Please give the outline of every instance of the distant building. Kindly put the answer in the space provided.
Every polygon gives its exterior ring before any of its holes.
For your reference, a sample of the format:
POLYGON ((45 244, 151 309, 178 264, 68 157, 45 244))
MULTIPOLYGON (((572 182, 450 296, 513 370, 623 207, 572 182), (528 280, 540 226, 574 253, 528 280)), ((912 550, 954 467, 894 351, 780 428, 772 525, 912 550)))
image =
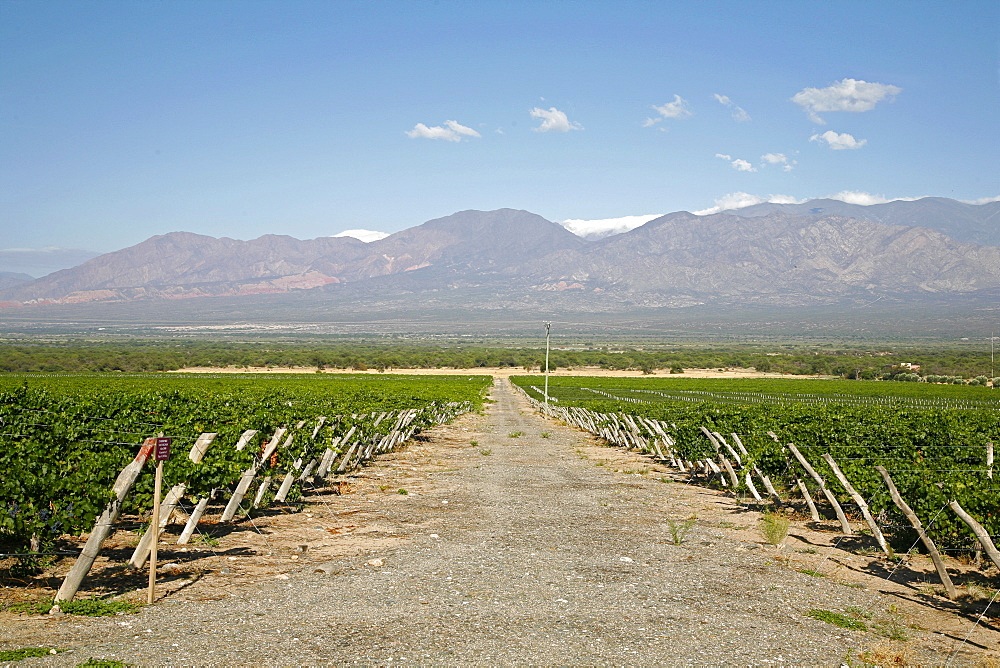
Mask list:
POLYGON ((888 365, 884 365, 883 369, 887 370, 896 369, 905 369, 911 372, 915 372, 919 371, 921 367, 919 364, 915 364, 907 362, 900 362, 902 363, 888 365))

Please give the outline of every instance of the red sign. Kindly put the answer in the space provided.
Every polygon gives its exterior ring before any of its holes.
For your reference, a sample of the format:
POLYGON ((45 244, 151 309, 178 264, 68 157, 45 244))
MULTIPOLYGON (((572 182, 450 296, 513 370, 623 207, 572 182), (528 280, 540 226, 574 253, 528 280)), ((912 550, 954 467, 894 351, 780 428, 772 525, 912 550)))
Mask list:
POLYGON ((171 438, 169 437, 156 437, 155 458, 156 461, 165 461, 169 459, 170 454, 171 438))

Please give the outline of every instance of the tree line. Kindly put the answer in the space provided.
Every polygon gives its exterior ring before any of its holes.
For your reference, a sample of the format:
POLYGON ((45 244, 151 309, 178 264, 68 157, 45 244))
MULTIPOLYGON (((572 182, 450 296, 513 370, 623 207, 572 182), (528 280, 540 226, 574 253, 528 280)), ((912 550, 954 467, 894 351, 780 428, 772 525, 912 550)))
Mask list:
MULTIPOLYGON (((422 344, 353 342, 305 343, 180 341, 132 341, 109 342, 19 343, 0 343, 0 372, 149 372, 177 370, 189 367, 313 367, 322 369, 376 370, 418 368, 519 368, 529 371, 541 371, 545 357, 544 347, 514 347, 428 343, 422 344)), ((991 374, 990 352, 939 349, 861 350, 806 350, 744 346, 709 348, 654 348, 596 346, 578 349, 553 348, 548 360, 552 369, 595 367, 616 370, 635 370, 647 373, 680 373, 689 368, 754 368, 760 371, 799 375, 826 375, 861 379, 890 378, 919 364, 918 375, 969 378, 991 374)))

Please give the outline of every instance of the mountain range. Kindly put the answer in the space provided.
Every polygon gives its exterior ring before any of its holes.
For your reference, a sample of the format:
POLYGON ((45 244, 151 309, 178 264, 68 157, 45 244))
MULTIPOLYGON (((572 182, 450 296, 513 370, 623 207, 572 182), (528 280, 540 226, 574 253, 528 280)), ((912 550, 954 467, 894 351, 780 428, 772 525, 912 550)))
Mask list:
POLYGON ((566 310, 609 312, 625 308, 676 307, 699 304, 796 306, 881 300, 910 301, 957 294, 993 300, 1000 289, 1000 201, 976 206, 938 197, 868 206, 853 205, 833 200, 815 200, 800 204, 763 204, 701 217, 684 211, 665 215, 625 233, 589 241, 536 214, 521 210, 463 211, 367 243, 348 237, 324 237, 306 241, 274 234, 247 241, 178 232, 155 236, 134 246, 100 256, 36 280, 0 274, 0 307, 238 297, 265 294, 309 294, 312 301, 327 303, 406 297, 410 304, 467 303, 490 309, 512 304, 557 300, 566 310))

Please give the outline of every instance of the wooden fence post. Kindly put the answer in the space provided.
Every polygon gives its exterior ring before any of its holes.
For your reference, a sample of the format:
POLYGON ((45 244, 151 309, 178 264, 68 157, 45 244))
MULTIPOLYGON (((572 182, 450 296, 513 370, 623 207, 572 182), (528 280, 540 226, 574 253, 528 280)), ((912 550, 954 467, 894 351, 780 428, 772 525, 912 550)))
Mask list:
POLYGON ((731 484, 734 490, 739 486, 739 479, 730 461, 725 456, 720 454, 719 458, 730 478, 731 484))
POLYGON ((982 546, 983 549, 998 568, 1000 568, 1000 554, 988 533, 981 524, 965 511, 956 500, 952 500, 948 504, 956 514, 970 527, 982 546))
POLYGON ((821 520, 820 516, 810 493, 804 482, 801 478, 797 477, 795 479, 796 485, 803 497, 806 503, 812 520, 816 522, 821 520))
POLYGON ((887 556, 890 556, 890 550, 881 531, 870 512, 869 507, 864 499, 856 490, 846 478, 837 464, 830 454, 827 453, 822 456, 830 466, 832 471, 848 493, 859 507, 864 518, 880 547, 887 556))
POLYGON ((917 532, 921 540, 928 550, 949 599, 954 599, 957 593, 935 544, 926 533, 920 520, 900 495, 889 474, 883 466, 874 466, 885 481, 893 501, 906 517, 917 532))
POLYGON ((845 535, 853 535, 853 531, 844 513, 842 508, 834 495, 827 487, 824 480, 815 470, 798 450, 794 444, 789 443, 786 447, 789 449, 810 475, 819 485, 822 491, 833 507, 836 514, 842 526, 842 530, 845 535))
MULTIPOLYGON (((209 498, 215 494, 214 488, 205 496, 199 499, 196 503, 194 509, 188 519, 186 524, 177 541, 177 545, 187 544, 197 525, 206 510, 209 498)), ((210 446, 214 441, 218 433, 204 433, 199 436, 189 454, 189 459, 196 464, 201 463, 205 454, 210 446)))
POLYGON ((170 517, 180 500, 186 488, 186 482, 173 486, 165 496, 161 505, 160 518, 156 526, 151 522, 132 555, 128 565, 138 569, 144 566, 150 553, 154 536, 158 536, 164 529, 170 517))
MULTIPOLYGON (((55 597, 56 603, 63 601, 72 601, 82 582, 98 556, 101 546, 107 538, 120 515, 124 499, 133 486, 144 465, 152 453, 155 445, 156 438, 146 438, 135 458, 119 474, 113 487, 115 498, 110 502, 96 522, 82 551, 61 585, 55 597)), ((58 604, 52 610, 59 613, 58 604)))
POLYGON ((219 521, 227 522, 232 520, 253 480, 263 465, 277 449, 281 438, 287 430, 284 426, 277 429, 262 453, 260 460, 251 465, 243 474, 219 521))
MULTIPOLYGON (((777 507, 782 507, 782 501, 777 491, 774 487, 769 477, 762 472, 755 463, 752 467, 752 472, 756 474, 761 480, 770 497, 777 507)), ((734 442, 741 452, 747 457, 748 462, 750 459, 749 453, 737 433, 731 433, 734 442)), ((758 500, 762 500, 759 495, 755 494, 758 500)), ((749 487, 753 487, 752 483, 748 482, 749 487)))

